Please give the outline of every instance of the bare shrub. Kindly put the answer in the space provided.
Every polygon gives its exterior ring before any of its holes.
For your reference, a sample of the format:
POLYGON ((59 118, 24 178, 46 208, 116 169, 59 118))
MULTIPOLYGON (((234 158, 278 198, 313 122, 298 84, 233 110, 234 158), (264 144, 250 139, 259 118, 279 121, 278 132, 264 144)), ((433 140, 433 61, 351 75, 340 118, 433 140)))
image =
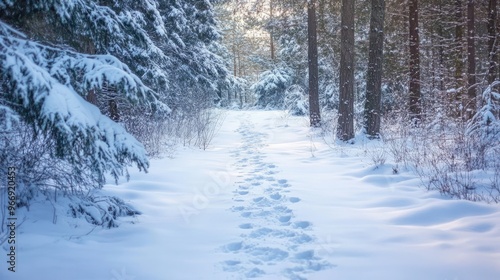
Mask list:
POLYGON ((143 110, 137 110, 129 111, 124 120, 125 129, 130 132, 139 141, 144 145, 149 157, 155 158, 167 153, 170 148, 168 136, 168 125, 169 121, 168 116, 158 116, 149 110, 144 108, 143 110))
MULTIPOLYGON (((489 197, 490 197, 492 202, 499 203, 500 203, 500 162, 497 161, 494 168, 494 172, 492 177, 491 178, 489 193, 489 197)), ((500 154, 500 153, 496 152, 499 154, 500 154)))
POLYGON ((225 118, 225 114, 222 110, 212 109, 205 109, 196 116, 194 124, 194 128, 197 136, 195 141, 195 145, 204 150, 206 150, 216 134, 222 125, 225 118))
POLYGON ((391 131, 384 133, 385 139, 389 150, 397 162, 406 162, 421 178, 423 183, 428 190, 437 190, 442 194, 453 198, 477 201, 498 202, 498 193, 493 179, 491 186, 486 192, 484 180, 477 177, 477 172, 481 171, 496 170, 495 163, 500 156, 491 141, 483 141, 477 137, 468 134, 464 122, 450 122, 437 129, 433 123, 422 123, 420 127, 412 128, 399 138, 391 131))
POLYGON ((336 134, 338 119, 338 115, 339 114, 328 111, 325 110, 322 114, 321 135, 322 136, 324 141, 330 148, 334 149, 336 148, 333 142, 336 138, 336 134))
MULTIPOLYGON (((76 203, 80 201, 91 201, 94 197, 94 191, 101 188, 106 180, 92 171, 92 166, 88 165, 85 157, 74 159, 70 162, 66 159, 57 156, 55 148, 55 141, 52 135, 41 132, 35 133, 32 128, 21 122, 16 124, 8 131, 0 131, 0 140, 0 180, 6 183, 6 170, 11 166, 16 168, 16 208, 26 207, 29 212, 32 203, 36 198, 42 197, 42 200, 54 205, 60 196, 69 197, 76 203)), ((4 190, 2 188, 0 198, 0 221, 5 221, 6 217, 7 202, 4 190)), ((119 215, 115 215, 106 221, 115 224, 119 215)), ((5 233, 5 222, 0 225, 0 236, 5 233)), ((53 222, 57 223, 57 216, 54 206, 53 222)), ((107 200, 118 202, 113 197, 107 200)), ((115 207, 121 207, 117 203, 115 207)))
POLYGON ((408 162, 408 156, 410 148, 409 143, 409 126, 405 125, 396 114, 390 113, 384 117, 384 121, 382 123, 381 134, 381 138, 385 145, 389 153, 397 164, 402 163, 406 166, 408 162))
POLYGON ((387 159, 387 154, 384 148, 377 148, 373 149, 370 149, 368 153, 369 153, 371 159, 376 168, 380 167, 380 166, 384 165, 387 159))
POLYGON ((172 154, 176 145, 191 146, 195 146, 205 150, 207 149, 222 124, 225 116, 224 111, 215 108, 215 103, 213 98, 202 89, 190 88, 184 91, 182 95, 176 95, 165 97, 163 101, 171 106, 171 111, 167 114, 159 115, 154 111, 149 108, 127 108, 123 122, 127 130, 137 138, 144 145, 149 157, 160 157, 167 154, 172 154))

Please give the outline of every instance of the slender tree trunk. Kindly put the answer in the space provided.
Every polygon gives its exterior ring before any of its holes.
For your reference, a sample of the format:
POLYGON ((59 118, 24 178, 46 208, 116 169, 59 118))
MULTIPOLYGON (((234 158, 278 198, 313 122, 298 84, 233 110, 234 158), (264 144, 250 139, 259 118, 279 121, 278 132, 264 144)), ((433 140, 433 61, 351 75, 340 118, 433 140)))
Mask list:
POLYGON ((354 65, 354 16, 355 0, 342 0, 341 17, 341 47, 340 70, 340 89, 339 112, 337 132, 337 137, 344 142, 354 138, 354 65))
POLYGON ((456 8, 455 15, 456 21, 457 23, 455 27, 455 35, 456 51, 455 72, 456 88, 462 86, 463 67, 463 63, 462 56, 464 52, 463 45, 463 35, 464 31, 463 20, 462 4, 462 0, 455 0, 455 10, 456 8))
POLYGON ((238 76, 241 77, 242 77, 242 71, 241 54, 241 48, 238 48, 237 51, 237 56, 238 72, 238 76))
POLYGON ((309 102, 310 120, 310 124, 312 127, 316 127, 320 126, 321 119, 320 114, 319 102, 318 85, 318 58, 317 35, 317 26, 315 6, 316 5, 315 0, 309 0, 308 3, 308 55, 309 77, 309 102))
POLYGON ((380 133, 381 111, 381 98, 382 94, 381 89, 382 82, 383 62, 384 25, 385 9, 385 0, 372 0, 371 3, 370 29, 369 40, 369 55, 367 79, 366 100, 364 113, 365 121, 365 130, 367 135, 371 138, 378 138, 380 133))
POLYGON ((456 117, 460 117, 462 109, 460 109, 462 101, 461 101, 464 94, 464 63, 463 56, 465 52, 463 41, 464 36, 464 32, 463 9, 462 0, 455 0, 455 16, 456 20, 455 33, 455 40, 456 46, 454 55, 455 57, 455 85, 456 91, 453 96, 451 102, 452 109, 452 114, 456 117))
POLYGON ((236 7, 233 7, 233 27, 231 31, 232 31, 232 43, 233 63, 233 74, 236 78, 238 76, 237 73, 238 68, 237 59, 237 52, 236 25, 235 21, 237 12, 236 7))
POLYGON ((498 56, 497 51, 497 44, 498 46, 496 29, 497 21, 497 0, 489 0, 488 11, 488 21, 487 26, 489 38, 488 39, 489 60, 488 79, 488 83, 491 84, 496 80, 498 72, 497 57, 498 56))
POLYGON ((475 15, 474 11, 475 7, 475 0, 468 0, 467 5, 467 47, 468 77, 468 90, 467 99, 464 107, 466 110, 465 115, 466 119, 470 119, 475 114, 476 110, 476 75, 475 71, 476 67, 475 58, 476 58, 475 51, 475 15))
POLYGON ((410 96, 409 105, 410 116, 412 120, 419 119, 421 118, 421 99, 420 76, 420 58, 418 19, 418 0, 409 0, 409 41, 410 55, 409 68, 410 72, 409 91, 410 96))
MULTIPOLYGON (((271 59, 274 63, 275 59, 275 50, 273 34, 273 27, 271 23, 270 40, 270 45, 271 59)), ((270 21, 272 21, 274 16, 273 15, 273 2, 274 1, 270 0, 270 21)))
POLYGON ((232 52, 233 56, 233 74, 236 78, 237 76, 237 68, 238 70, 237 59, 236 46, 235 37, 233 36, 232 52))

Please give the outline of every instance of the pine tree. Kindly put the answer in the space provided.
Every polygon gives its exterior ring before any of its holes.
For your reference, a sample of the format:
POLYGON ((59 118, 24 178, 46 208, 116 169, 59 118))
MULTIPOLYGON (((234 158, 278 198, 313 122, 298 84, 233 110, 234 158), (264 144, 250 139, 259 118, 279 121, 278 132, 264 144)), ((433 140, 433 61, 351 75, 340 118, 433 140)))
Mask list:
MULTIPOLYGON (((127 122, 133 113, 146 120, 154 113, 167 113, 171 110, 163 101, 183 103, 200 103, 203 99, 206 107, 213 103, 216 89, 226 82, 227 69, 221 57, 215 54, 220 48, 217 42, 220 37, 211 4, 208 0, 194 0, 96 1, 88 0, 58 1, 46 0, 17 2, 0 0, 0 34, 1 92, 0 107, 5 114, 0 114, 2 121, 17 119, 32 128, 34 135, 48 135, 55 141, 54 154, 60 159, 68 162, 83 175, 83 169, 91 169, 97 187, 102 185, 106 172, 116 176, 126 175, 126 166, 135 163, 141 169, 147 168, 148 162, 143 146, 111 119, 127 122), (129 111, 120 112, 124 108, 129 111)), ((189 106, 180 109, 189 110, 189 106)))
POLYGON ((355 0, 342 0, 341 29, 341 49, 340 72, 340 89, 339 112, 337 132, 337 137, 344 142, 354 138, 354 14, 355 0))
POLYGON ((258 97, 256 105, 257 107, 265 109, 284 109, 285 93, 286 91, 291 84, 291 77, 287 68, 277 66, 273 69, 261 73, 259 81, 253 85, 252 85, 251 89, 255 92, 258 97))
POLYGON ((488 84, 492 84, 496 80, 498 76, 498 64, 497 60, 498 54, 498 36, 497 32, 498 16, 497 0, 489 0, 488 9, 488 20, 487 24, 488 34, 488 45, 489 57, 488 80, 488 84))
POLYGON ((364 113, 365 117, 365 129, 366 133, 369 137, 378 138, 380 131, 381 112, 382 82, 383 56, 384 32, 385 0, 372 0, 371 3, 370 30, 369 55, 367 81, 366 96, 365 109, 364 113))
POLYGON ((310 127, 316 127, 320 126, 321 119, 320 114, 319 100, 318 91, 318 58, 317 35, 316 8, 315 9, 316 4, 314 0, 310 0, 308 3, 308 48, 309 82, 309 100, 310 122, 310 127))
POLYGON ((418 12, 418 0, 409 0, 409 35, 410 57, 410 63, 409 70, 410 74, 409 91, 410 95, 409 100, 409 109, 412 120, 417 120, 421 118, 421 107, 420 68, 420 48, 418 12))
POLYGON ((465 113, 466 119, 471 119, 476 112, 476 62, 475 33, 475 0, 468 0, 467 5, 467 66, 468 64, 467 71, 468 80, 467 84, 468 88, 467 94, 467 98, 464 103, 465 113))
POLYGON ((55 141, 54 155, 72 165, 75 170, 81 170, 90 169, 98 187, 104 182, 104 174, 111 173, 115 178, 126 174, 126 167, 134 162, 141 169, 148 168, 148 161, 143 146, 130 135, 120 126, 101 114, 97 108, 83 99, 87 92, 96 89, 102 89, 105 84, 113 85, 131 101, 138 101, 148 104, 156 103, 153 92, 124 64, 111 55, 87 55, 40 44, 29 40, 26 36, 0 20, 0 57, 3 105, 9 108, 13 117, 22 121, 32 128, 35 135, 39 134, 48 135, 55 141))

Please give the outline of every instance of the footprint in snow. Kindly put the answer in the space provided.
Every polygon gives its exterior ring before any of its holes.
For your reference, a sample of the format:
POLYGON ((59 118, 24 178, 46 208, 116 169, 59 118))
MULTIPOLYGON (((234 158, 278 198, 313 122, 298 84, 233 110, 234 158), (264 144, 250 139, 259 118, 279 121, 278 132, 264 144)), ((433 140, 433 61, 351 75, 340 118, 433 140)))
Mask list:
POLYGON ((243 223, 245 224, 241 224, 240 223, 239 228, 244 229, 252 229, 253 227, 254 226, 250 223, 243 223))
POLYGON ((233 201, 240 203, 230 209, 234 212, 239 213, 243 219, 251 219, 252 223, 246 222, 237 225, 241 232, 239 241, 230 243, 223 246, 223 251, 238 256, 238 258, 232 258, 222 263, 224 271, 238 274, 238 277, 255 278, 267 275, 280 275, 290 279, 307 279, 307 273, 325 269, 329 265, 318 257, 311 248, 315 237, 304 233, 311 230, 312 224, 308 221, 294 221, 295 214, 288 206, 302 201, 299 197, 288 197, 283 194, 289 192, 290 183, 285 179, 277 179, 272 176, 278 173, 276 164, 266 163, 259 148, 265 145, 264 139, 265 135, 252 131, 252 126, 248 120, 242 120, 242 125, 238 131, 241 135, 244 142, 232 155, 243 177, 242 182, 234 193, 233 201))
POLYGON ((242 243, 244 242, 232 242, 234 243, 230 243, 225 246, 226 251, 231 252, 235 252, 241 249, 242 247, 242 243))
POLYGON ((280 216, 278 220, 282 223, 288 223, 291 219, 291 215, 286 215, 288 216, 280 216))
POLYGON ((311 225, 311 223, 307 221, 299 221, 294 223, 294 227, 304 229, 309 228, 311 225))
POLYGON ((238 212, 243 210, 246 208, 243 206, 239 206, 235 207, 232 207, 232 209, 234 212, 238 212))
POLYGON ((271 198, 274 200, 280 200, 283 196, 279 193, 273 193, 275 194, 271 194, 270 197, 271 198))

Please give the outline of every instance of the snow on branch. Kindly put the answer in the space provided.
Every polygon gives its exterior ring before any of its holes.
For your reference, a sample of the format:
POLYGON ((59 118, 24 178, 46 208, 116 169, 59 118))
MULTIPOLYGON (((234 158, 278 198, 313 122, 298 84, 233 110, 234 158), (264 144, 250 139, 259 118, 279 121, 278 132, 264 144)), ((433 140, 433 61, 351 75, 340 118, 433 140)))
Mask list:
POLYGON ((467 129, 467 134, 470 135, 477 133, 480 134, 481 138, 496 139, 498 144, 498 136, 500 136, 500 94, 494 90, 500 85, 500 81, 494 82, 485 89, 482 95, 482 101, 483 105, 481 109, 475 114, 469 123, 467 129))
POLYGON ((156 102, 153 92, 119 60, 110 55, 98 56, 89 56, 55 48, 13 37, 8 27, 0 21, 0 57, 2 89, 3 107, 8 106, 10 116, 13 110, 24 121, 32 125, 37 132, 51 133, 56 142, 56 155, 69 161, 90 166, 93 172, 102 178, 107 171, 116 178, 123 175, 128 165, 135 163, 139 169, 147 169, 148 162, 143 145, 126 132, 124 128, 100 113, 99 109, 83 99, 87 91, 94 88, 101 89, 105 83, 117 87, 121 93, 131 101, 142 101, 148 104, 156 102))

